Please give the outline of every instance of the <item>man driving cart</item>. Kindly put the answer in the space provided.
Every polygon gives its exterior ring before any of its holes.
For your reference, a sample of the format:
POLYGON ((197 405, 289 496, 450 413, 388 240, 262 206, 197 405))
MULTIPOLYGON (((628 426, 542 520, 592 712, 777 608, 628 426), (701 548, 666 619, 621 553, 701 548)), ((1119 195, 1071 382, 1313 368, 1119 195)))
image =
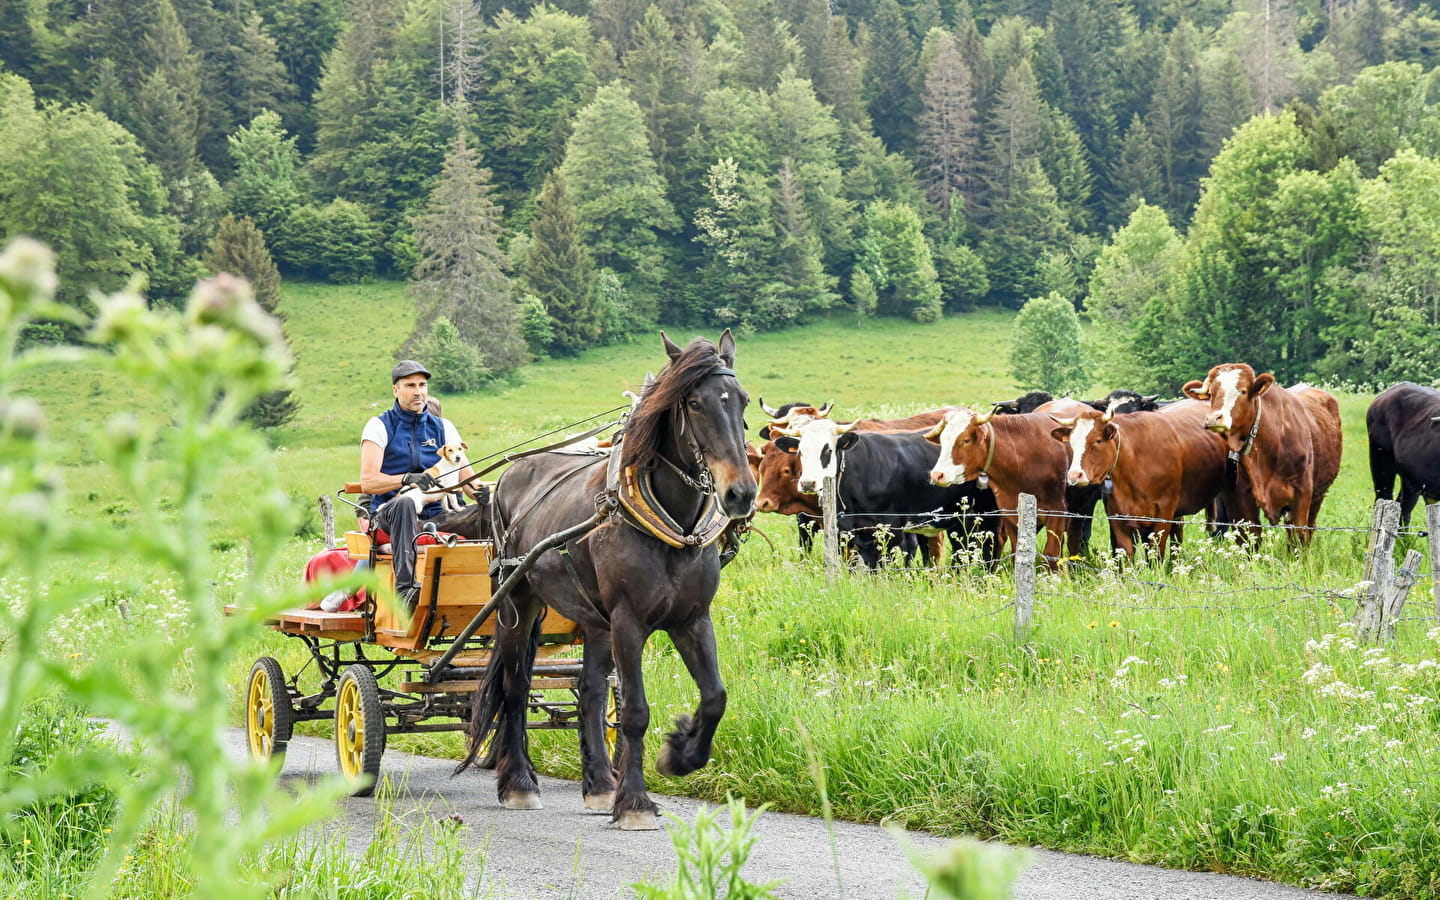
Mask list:
MULTIPOLYGON (((377 543, 387 540, 392 546, 396 597, 408 607, 413 609, 418 591, 415 576, 415 541, 421 522, 438 516, 444 509, 438 499, 419 508, 407 498, 396 498, 399 491, 412 485, 425 492, 436 488, 436 478, 425 471, 441 462, 440 447, 463 443, 453 423, 430 411, 427 404, 430 373, 420 362, 404 359, 391 370, 394 404, 388 411, 369 420, 362 431, 360 487, 363 493, 370 494, 373 526, 385 534, 373 536, 377 543)), ((469 481, 473 472, 467 462, 458 473, 464 495, 474 499, 474 489, 469 481)))

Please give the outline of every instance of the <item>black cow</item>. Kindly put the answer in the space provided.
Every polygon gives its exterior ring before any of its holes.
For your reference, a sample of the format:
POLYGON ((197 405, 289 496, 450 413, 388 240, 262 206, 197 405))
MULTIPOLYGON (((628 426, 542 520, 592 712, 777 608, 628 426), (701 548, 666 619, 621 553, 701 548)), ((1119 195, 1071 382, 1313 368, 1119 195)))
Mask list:
MULTIPOLYGON (((989 534, 987 554, 993 552, 996 517, 980 515, 996 509, 994 494, 971 483, 947 487, 935 486, 928 478, 936 452, 920 431, 895 433, 848 431, 836 437, 839 530, 851 533, 854 548, 866 566, 873 569, 881 565, 881 543, 876 533, 886 526, 908 558, 914 553, 908 536, 900 533, 906 527, 933 527, 947 532, 954 546, 965 546, 970 535, 989 534), (938 517, 929 513, 940 510, 938 517)), ((775 444, 790 453, 799 451, 800 438, 777 436, 775 444)), ((932 562, 927 540, 918 541, 925 562, 932 562)))
POLYGON ((1378 395, 1368 408, 1366 416, 1371 474, 1376 498, 1391 500, 1396 477, 1400 479, 1401 519, 1406 526, 1421 495, 1430 503, 1440 499, 1440 391, 1408 382, 1400 382, 1378 395))

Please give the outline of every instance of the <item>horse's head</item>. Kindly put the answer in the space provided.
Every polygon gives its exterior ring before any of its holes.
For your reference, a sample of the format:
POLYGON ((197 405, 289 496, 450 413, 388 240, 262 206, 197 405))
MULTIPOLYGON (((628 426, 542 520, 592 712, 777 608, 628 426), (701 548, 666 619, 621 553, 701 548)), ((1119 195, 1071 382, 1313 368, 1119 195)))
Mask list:
POLYGON ((727 328, 717 344, 698 338, 682 349, 660 333, 671 362, 656 384, 665 384, 669 390, 655 393, 658 402, 667 394, 671 397, 672 423, 675 447, 688 458, 697 454, 713 479, 717 497, 723 511, 732 518, 743 518, 753 514, 757 485, 747 457, 744 411, 750 399, 734 374, 735 340, 727 328))

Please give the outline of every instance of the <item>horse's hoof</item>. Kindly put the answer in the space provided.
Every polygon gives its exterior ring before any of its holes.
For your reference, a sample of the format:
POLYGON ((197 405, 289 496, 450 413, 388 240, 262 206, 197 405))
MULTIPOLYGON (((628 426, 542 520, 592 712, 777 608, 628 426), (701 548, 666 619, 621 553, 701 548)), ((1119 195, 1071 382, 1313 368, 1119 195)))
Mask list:
POLYGON ((659 829, 658 818, 654 812, 632 810, 620 814, 617 824, 620 830, 633 831, 653 831, 659 829))
POLYGON ((584 798, 584 812, 588 814, 609 814, 613 808, 614 791, 601 794, 587 794, 584 798))
POLYGON ((525 793, 517 792, 508 795, 503 799, 502 804, 505 809, 514 810, 536 810, 544 808, 538 793, 525 793))

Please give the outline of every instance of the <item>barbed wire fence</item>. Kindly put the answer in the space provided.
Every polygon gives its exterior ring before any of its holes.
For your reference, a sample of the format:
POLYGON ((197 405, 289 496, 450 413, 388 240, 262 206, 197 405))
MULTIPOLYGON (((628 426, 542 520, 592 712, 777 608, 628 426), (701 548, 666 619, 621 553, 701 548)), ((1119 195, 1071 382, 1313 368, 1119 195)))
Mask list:
MULTIPOLYGON (((1149 589, 1165 590, 1172 597, 1197 596, 1201 602, 1153 606, 1118 604, 1120 608, 1156 610, 1201 608, 1257 610, 1276 607, 1304 599, 1321 599, 1343 613, 1342 601, 1353 601, 1352 621, 1361 644, 1392 641, 1413 585, 1427 578, 1431 584, 1434 614, 1407 618, 1440 621, 1440 503, 1425 506, 1425 528, 1400 528, 1400 502, 1391 500, 1376 500, 1370 526, 1318 526, 1307 528, 1287 523, 1226 523, 1258 535, 1267 531, 1368 534, 1363 573, 1355 587, 1345 590, 1294 583, 1234 589, 1233 594, 1278 594, 1279 599, 1261 604, 1216 604, 1215 593, 1132 576, 1111 567, 1101 568, 1074 557, 1067 559, 1043 558, 1046 567, 1107 573, 1149 589), (1423 571, 1423 553, 1411 548, 1398 566, 1394 557, 1395 544, 1400 537, 1429 539, 1429 572, 1423 571)), ((940 509, 919 513, 871 513, 846 510, 846 519, 879 523, 844 528, 845 532, 901 532, 927 520, 932 526, 960 516, 972 519, 1014 517, 1019 535, 1035 535, 1040 515, 1034 495, 1019 494, 1018 508, 964 514, 940 509), (895 519, 894 527, 884 520, 895 519)), ((1012 553, 986 560, 993 565, 1014 560, 1015 594, 1008 608, 1013 609, 1015 639, 1020 642, 1028 640, 1037 594, 1036 564, 1042 561, 1033 540, 1017 540, 1012 553)), ((833 479, 825 478, 820 491, 826 575, 833 581, 848 569, 842 553, 841 521, 837 511, 833 479)), ((1107 516, 1107 520, 1145 526, 1195 526, 1195 522, 1139 516, 1107 516)), ((1080 592, 1046 591, 1040 597, 1068 598, 1096 604, 1102 602, 1080 592)), ((1086 513, 1045 509, 1044 519, 1091 519, 1086 513)), ((1103 604, 1116 609, 1112 599, 1103 604)))

